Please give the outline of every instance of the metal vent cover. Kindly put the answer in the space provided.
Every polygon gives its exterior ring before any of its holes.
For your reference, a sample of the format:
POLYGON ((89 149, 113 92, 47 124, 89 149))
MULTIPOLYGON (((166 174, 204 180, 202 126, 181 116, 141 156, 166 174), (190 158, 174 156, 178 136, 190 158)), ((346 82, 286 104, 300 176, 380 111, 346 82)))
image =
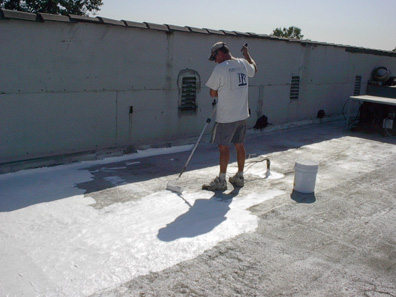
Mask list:
POLYGON ((197 81, 196 77, 183 77, 182 81, 181 92, 181 102, 180 109, 183 110, 194 110, 197 108, 196 101, 197 85, 197 81))
POLYGON ((355 96, 359 96, 360 95, 361 87, 362 77, 360 76, 355 76, 354 91, 353 95, 355 96))
POLYGON ((291 80, 290 93, 290 99, 293 100, 298 100, 299 96, 300 80, 300 76, 292 76, 291 80))

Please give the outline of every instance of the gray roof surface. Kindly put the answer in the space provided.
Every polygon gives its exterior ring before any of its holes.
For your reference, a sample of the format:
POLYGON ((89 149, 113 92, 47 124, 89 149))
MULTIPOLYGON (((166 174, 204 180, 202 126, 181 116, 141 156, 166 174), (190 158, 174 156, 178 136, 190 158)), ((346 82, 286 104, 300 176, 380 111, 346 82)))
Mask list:
MULTIPOLYGON (((1 278, 0 295, 27 295, 32 292, 54 293, 69 292, 69 296, 82 291, 91 296, 330 296, 396 296, 396 182, 396 141, 394 137, 345 130, 345 123, 336 121, 319 123, 282 130, 278 127, 257 131, 249 130, 246 144, 247 152, 250 156, 246 163, 244 188, 234 188, 229 184, 228 191, 214 193, 210 200, 199 187, 218 174, 218 149, 205 139, 199 146, 187 170, 178 181, 185 191, 180 195, 170 193, 163 215, 168 225, 158 232, 158 239, 170 244, 196 241, 232 220, 238 222, 238 216, 233 218, 229 215, 251 198, 254 202, 247 210, 259 221, 256 229, 216 243, 212 248, 198 248, 198 255, 161 270, 135 274, 131 271, 142 263, 161 263, 182 255, 170 248, 164 249, 162 253, 170 256, 162 259, 161 253, 154 262, 147 262, 153 247, 135 239, 134 233, 125 238, 117 237, 125 232, 136 218, 125 216, 141 203, 154 199, 159 192, 165 200, 165 183, 176 179, 188 156, 188 151, 129 160, 105 160, 84 166, 73 164, 55 167, 48 176, 43 169, 34 171, 30 170, 2 175, 0 181, 8 182, 0 187, 1 248, 7 251, 0 261, 1 278), (29 246, 19 245, 15 239, 25 232, 43 232, 42 248, 49 245, 45 233, 63 222, 60 218, 53 217, 53 224, 45 224, 52 209, 59 208, 63 200, 69 201, 67 205, 76 211, 80 208, 95 214, 92 219, 103 220, 103 226, 91 226, 90 219, 81 217, 78 212, 68 217, 63 232, 74 240, 69 242, 58 242, 54 248, 59 250, 60 258, 47 258, 44 263, 34 263, 37 273, 31 274, 26 265, 40 253, 40 249, 32 250, 29 246), (319 164, 314 193, 304 194, 294 191, 295 161, 306 158, 319 164), (56 185, 59 180, 59 190, 49 193, 54 197, 46 201, 42 196, 28 199, 25 195, 11 199, 1 191, 5 189, 10 193, 26 186, 25 194, 31 192, 36 182, 40 190, 56 185), (127 244, 141 246, 140 253, 135 253, 108 275, 100 265, 110 266, 122 253, 128 253, 127 244), (86 197, 95 201, 92 205, 80 206, 82 198, 74 200, 60 195, 77 188, 84 191, 86 197), (99 282, 79 288, 77 284, 88 282, 96 274, 104 276, 112 285, 100 290, 94 288, 99 282), (67 266, 58 274, 66 276, 60 288, 53 285, 58 281, 55 275, 46 275, 63 263, 67 266), (105 233, 107 226, 124 217, 126 221, 119 226, 114 234, 105 233), (169 211, 178 207, 185 207, 187 211, 178 217, 169 217, 169 211), (106 260, 101 264, 88 262, 93 252, 106 260), (18 177, 31 176, 31 186, 18 184, 18 177), (271 159, 271 174, 266 176, 266 162, 262 162, 264 157, 271 159), (95 238, 87 250, 79 238, 95 238), (108 238, 112 244, 105 249, 98 244, 108 238), (12 230, 2 228, 6 223, 20 231, 11 234, 12 230), (119 283, 117 277, 121 272, 130 276, 119 283), (75 251, 72 259, 63 258, 66 251, 75 251), (213 207, 224 211, 223 217, 217 217, 213 207), (199 223, 209 224, 210 230, 201 230, 199 223), (12 278, 14 271, 19 285, 14 287, 12 278), (119 213, 111 222, 107 220, 114 212, 119 213), (275 193, 271 199, 263 199, 269 193, 275 193), (24 214, 24 219, 17 219, 20 213, 24 214), (66 184, 67 179, 73 180, 73 184, 66 184), (85 172, 89 172, 91 177, 87 180, 85 172), (93 231, 101 233, 97 236, 91 235, 93 231), (77 274, 78 278, 67 278, 77 274)), ((155 218, 148 215, 161 206, 148 204, 151 210, 147 213, 135 213, 141 218, 139 230, 147 228, 155 218)), ((232 149, 229 176, 236 171, 235 153, 232 149)), ((194 246, 189 243, 185 251, 194 246)), ((40 236, 33 240, 40 242, 40 236)))

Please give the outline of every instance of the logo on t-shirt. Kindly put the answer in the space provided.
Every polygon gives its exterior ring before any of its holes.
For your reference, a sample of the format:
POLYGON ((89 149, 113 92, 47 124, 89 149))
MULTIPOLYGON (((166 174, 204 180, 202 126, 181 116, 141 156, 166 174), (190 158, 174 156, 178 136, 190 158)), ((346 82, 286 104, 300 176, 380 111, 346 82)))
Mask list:
POLYGON ((239 81, 239 86, 243 86, 247 85, 246 74, 242 73, 238 73, 239 81))

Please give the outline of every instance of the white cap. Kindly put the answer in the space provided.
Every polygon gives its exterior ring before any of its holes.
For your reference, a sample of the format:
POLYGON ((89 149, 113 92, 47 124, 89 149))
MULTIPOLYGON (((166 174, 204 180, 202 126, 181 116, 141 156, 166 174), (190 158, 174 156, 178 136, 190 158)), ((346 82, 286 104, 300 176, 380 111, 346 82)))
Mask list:
POLYGON ((218 42, 214 44, 211 49, 211 56, 209 58, 210 61, 214 61, 215 60, 214 53, 218 50, 224 47, 225 48, 229 51, 229 49, 227 45, 225 44, 227 43, 222 42, 218 42))

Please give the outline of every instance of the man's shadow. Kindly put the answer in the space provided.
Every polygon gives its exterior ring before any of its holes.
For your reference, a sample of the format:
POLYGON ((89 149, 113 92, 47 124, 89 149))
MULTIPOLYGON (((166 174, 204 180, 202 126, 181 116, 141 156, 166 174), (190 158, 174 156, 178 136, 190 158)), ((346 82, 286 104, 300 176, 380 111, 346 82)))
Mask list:
POLYGON ((216 227, 226 220, 226 214, 230 209, 230 205, 234 197, 238 195, 239 191, 239 188, 234 188, 234 190, 228 194, 219 192, 215 192, 213 196, 209 199, 196 199, 193 206, 180 195, 179 196, 190 207, 188 211, 177 218, 165 227, 159 230, 157 237, 162 241, 168 242, 183 238, 191 238, 211 232, 216 227))

